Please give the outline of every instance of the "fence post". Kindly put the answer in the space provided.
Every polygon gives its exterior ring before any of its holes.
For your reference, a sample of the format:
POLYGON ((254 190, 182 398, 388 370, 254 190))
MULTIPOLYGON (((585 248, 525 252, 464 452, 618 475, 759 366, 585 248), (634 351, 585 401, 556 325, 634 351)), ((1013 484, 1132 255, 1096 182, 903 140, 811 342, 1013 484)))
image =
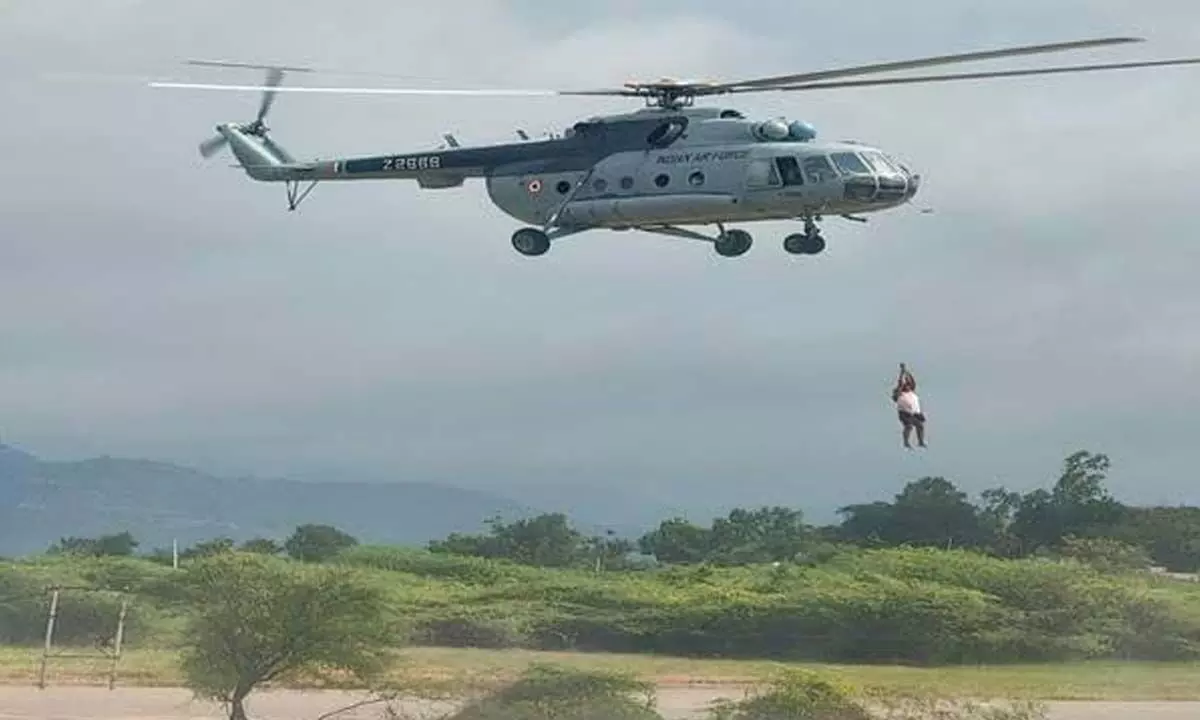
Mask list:
POLYGON ((53 587, 52 594, 47 620, 43 652, 39 670, 38 685, 39 689, 45 689, 45 678, 48 660, 51 651, 53 631, 57 613, 60 589, 57 587, 53 587))
POLYGON ((114 689, 115 685, 118 663, 121 657, 124 627, 125 620, 128 606, 128 599, 123 597, 118 617, 118 621, 114 639, 114 645, 110 669, 109 684, 109 690, 114 689))

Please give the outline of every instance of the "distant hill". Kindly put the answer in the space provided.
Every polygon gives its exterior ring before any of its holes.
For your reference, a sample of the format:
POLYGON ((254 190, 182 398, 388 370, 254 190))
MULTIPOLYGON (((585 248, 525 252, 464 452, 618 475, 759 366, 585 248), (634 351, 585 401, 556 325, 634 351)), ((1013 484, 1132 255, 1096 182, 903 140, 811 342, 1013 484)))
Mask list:
POLYGON ((170 546, 174 537, 182 546, 224 535, 240 541, 257 536, 283 539, 299 524, 310 522, 333 524, 366 542, 417 544, 455 532, 480 532, 484 519, 497 514, 508 518, 541 511, 500 495, 438 484, 402 483, 303 482, 280 479, 222 478, 168 463, 106 457, 72 462, 45 462, 16 448, 0 444, 0 555, 10 556, 42 551, 64 536, 91 536, 128 530, 140 541, 139 552, 170 546))

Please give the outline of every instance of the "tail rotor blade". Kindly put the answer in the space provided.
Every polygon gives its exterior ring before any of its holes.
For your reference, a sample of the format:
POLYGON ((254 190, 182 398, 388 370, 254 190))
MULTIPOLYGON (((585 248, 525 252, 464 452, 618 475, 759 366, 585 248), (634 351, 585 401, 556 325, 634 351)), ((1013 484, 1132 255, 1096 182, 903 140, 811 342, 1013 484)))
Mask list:
POLYGON ((199 145, 199 151, 202 157, 209 158, 224 148, 228 141, 224 136, 218 135, 205 141, 199 145))
POLYGON ((264 92, 256 122, 261 125, 270 109, 277 95, 275 88, 280 85, 285 73, 280 68, 273 67, 268 69, 267 78, 265 84, 268 89, 264 92))

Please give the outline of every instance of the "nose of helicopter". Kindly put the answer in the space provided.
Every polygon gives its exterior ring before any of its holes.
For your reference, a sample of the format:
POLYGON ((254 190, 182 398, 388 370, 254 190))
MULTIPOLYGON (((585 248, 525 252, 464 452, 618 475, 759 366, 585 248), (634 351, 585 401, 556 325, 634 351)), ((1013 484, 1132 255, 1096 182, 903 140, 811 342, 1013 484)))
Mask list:
POLYGON ((920 173, 906 171, 907 175, 907 186, 905 194, 905 199, 910 200, 914 198, 920 188, 921 178, 920 173))

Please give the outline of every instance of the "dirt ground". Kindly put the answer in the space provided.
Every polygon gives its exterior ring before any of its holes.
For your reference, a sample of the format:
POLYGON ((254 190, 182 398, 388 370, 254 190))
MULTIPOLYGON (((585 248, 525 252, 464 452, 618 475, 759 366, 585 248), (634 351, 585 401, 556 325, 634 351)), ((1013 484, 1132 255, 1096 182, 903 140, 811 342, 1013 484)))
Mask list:
MULTIPOLYGON (((0 687, 0 720, 219 720, 224 717, 218 705, 194 701, 187 690, 155 688, 118 688, 114 690, 92 687, 50 687, 44 690, 28 687, 0 687)), ((1200 717, 1200 702, 1158 702, 1136 703, 1071 702, 1051 704, 1051 717, 1055 720, 1195 720, 1200 717)), ((248 705, 248 711, 255 720, 316 720, 320 716, 361 699, 357 694, 325 691, 273 691, 254 695, 248 705)), ((659 712, 673 720, 699 717, 709 702, 720 697, 735 697, 740 693, 732 688, 681 687, 661 689, 658 694, 659 712)), ((336 716, 333 720, 381 720, 379 708, 365 707, 336 716)), ((447 708, 413 705, 406 706, 413 718, 435 718, 447 708)))

